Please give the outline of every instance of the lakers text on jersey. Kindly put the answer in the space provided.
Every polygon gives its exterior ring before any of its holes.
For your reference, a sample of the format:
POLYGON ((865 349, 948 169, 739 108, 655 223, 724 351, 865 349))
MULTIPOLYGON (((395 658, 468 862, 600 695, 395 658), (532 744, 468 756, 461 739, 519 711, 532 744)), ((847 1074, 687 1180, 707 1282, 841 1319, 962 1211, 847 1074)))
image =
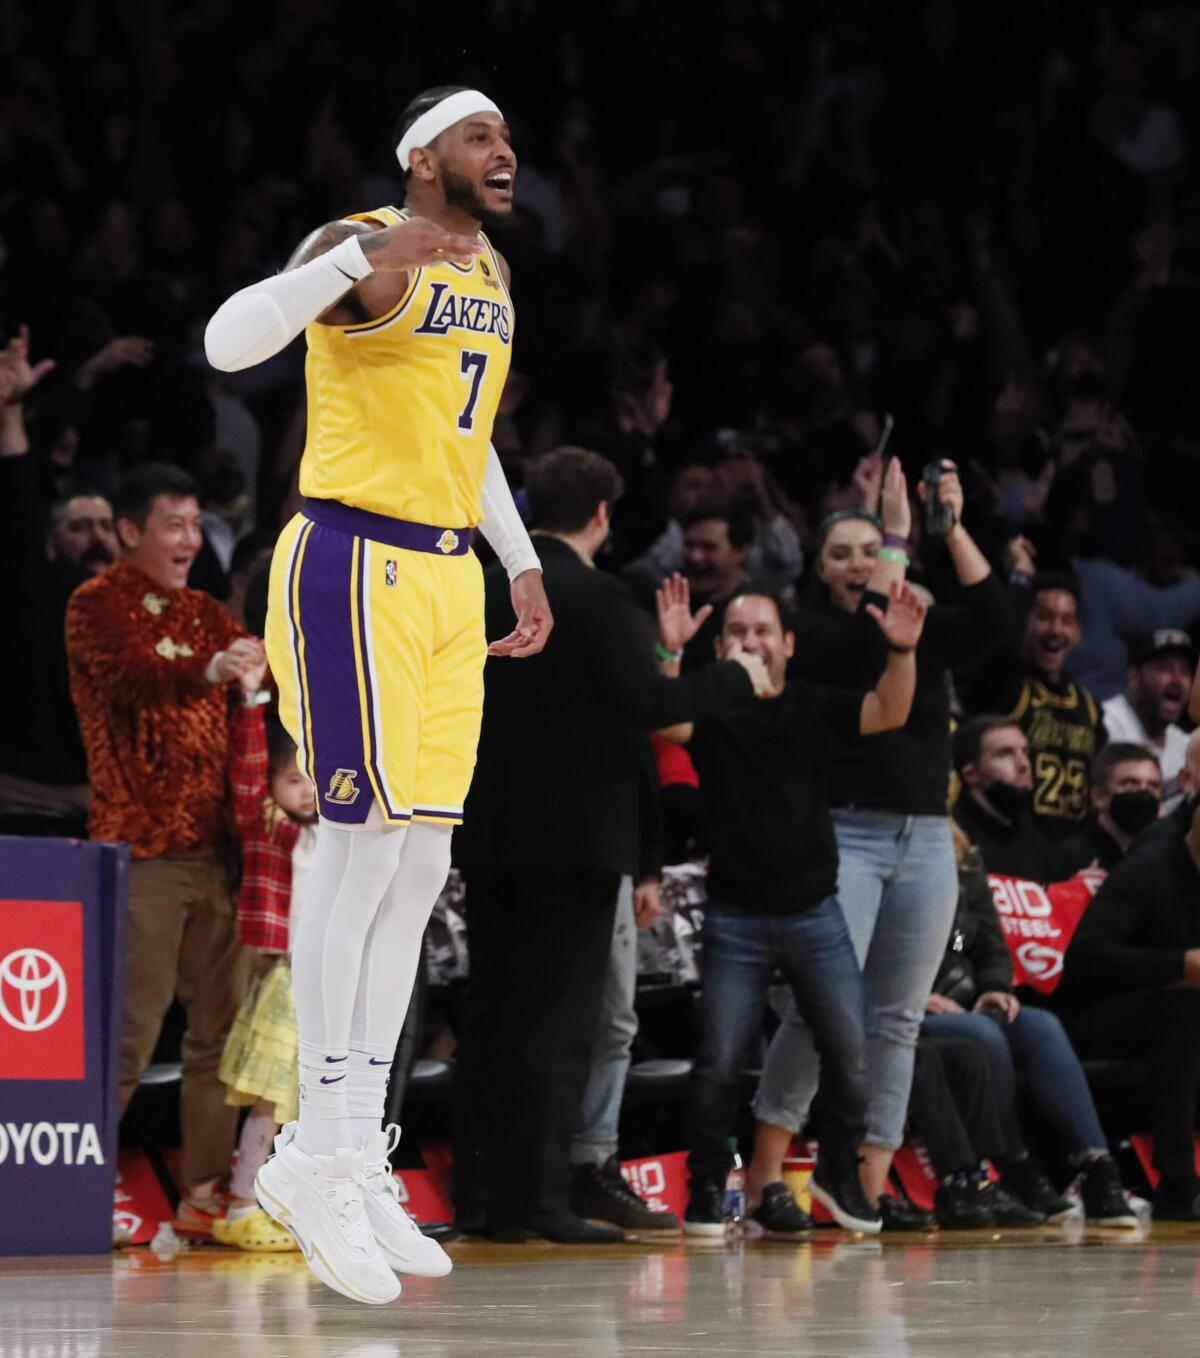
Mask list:
MULTIPOLYGON (((464 267, 447 262, 418 269, 409 274, 406 291, 386 315, 355 326, 310 325, 307 330, 308 429, 299 486, 304 496, 332 500, 396 518, 432 525, 475 526, 481 520, 480 492, 495 416, 509 370, 514 327, 513 307, 495 253, 484 236, 486 251, 464 267)), ((405 220, 407 213, 390 207, 351 217, 391 226, 405 220)))

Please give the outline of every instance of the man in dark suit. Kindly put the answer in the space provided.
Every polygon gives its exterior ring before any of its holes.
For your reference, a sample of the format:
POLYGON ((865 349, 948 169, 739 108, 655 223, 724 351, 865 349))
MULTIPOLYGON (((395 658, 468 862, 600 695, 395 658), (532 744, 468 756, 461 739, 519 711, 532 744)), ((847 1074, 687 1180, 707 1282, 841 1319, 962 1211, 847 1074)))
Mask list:
MULTIPOLYGON (((548 594, 557 624, 553 644, 527 666, 487 665, 482 733, 475 776, 455 851, 465 879, 471 963, 458 1060, 455 1129, 455 1200, 459 1222, 486 1226, 494 1239, 513 1241, 535 1235, 573 1244, 621 1240, 619 1232, 589 1225, 567 1209, 569 1149, 588 1072, 611 942, 620 877, 637 871, 639 858, 639 733, 748 706, 768 682, 761 659, 744 655, 683 678, 667 677, 656 668, 642 619, 627 583, 594 569, 593 557, 608 536, 610 508, 621 493, 621 477, 607 460, 577 448, 559 448, 532 463, 525 482, 548 594)), ((506 578, 496 568, 487 573, 487 627, 490 637, 511 631, 512 613, 506 578)), ((659 646, 660 663, 674 669, 679 658, 659 646)), ((687 624, 689 636, 708 614, 703 610, 687 624)))

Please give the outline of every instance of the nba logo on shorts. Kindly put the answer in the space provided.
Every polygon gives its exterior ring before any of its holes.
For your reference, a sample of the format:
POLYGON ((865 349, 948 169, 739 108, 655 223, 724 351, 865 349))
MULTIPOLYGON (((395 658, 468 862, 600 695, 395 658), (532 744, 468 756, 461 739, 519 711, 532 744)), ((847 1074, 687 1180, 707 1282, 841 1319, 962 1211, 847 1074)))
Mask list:
POLYGON ((395 585, 397 581, 397 562, 393 559, 388 559, 385 564, 385 584, 390 587, 395 585))
POLYGON ((80 1080, 85 1077, 83 916, 81 902, 0 900, 0 1079, 35 1080, 80 1080))
POLYGON ((328 801, 342 805, 349 805, 356 801, 360 791, 355 784, 355 779, 358 775, 356 770, 338 768, 330 780, 326 796, 328 801))

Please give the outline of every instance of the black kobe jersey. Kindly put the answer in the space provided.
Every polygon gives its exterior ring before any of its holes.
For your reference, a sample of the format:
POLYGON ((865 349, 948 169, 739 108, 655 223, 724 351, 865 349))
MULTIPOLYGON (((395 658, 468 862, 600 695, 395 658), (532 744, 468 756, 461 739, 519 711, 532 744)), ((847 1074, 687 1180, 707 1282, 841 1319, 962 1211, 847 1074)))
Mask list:
POLYGON ((1042 678, 1026 675, 1013 716, 1027 737, 1034 782, 1033 811, 1042 828, 1057 838, 1073 832, 1088 816, 1092 761, 1106 740, 1100 707, 1089 690, 1069 680, 1053 686, 1042 678))

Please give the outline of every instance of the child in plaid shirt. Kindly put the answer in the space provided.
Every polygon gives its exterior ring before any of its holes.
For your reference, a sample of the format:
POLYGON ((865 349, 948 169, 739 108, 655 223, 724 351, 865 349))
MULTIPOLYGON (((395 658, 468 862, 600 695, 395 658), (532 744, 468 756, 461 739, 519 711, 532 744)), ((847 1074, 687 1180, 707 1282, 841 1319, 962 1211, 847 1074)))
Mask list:
POLYGON ((258 686, 262 673, 244 677, 245 697, 232 722, 230 773, 234 824, 242 848, 242 877, 238 900, 238 928, 241 941, 260 952, 255 979, 229 1035, 219 1072, 227 1087, 226 1103, 250 1107, 241 1132, 228 1212, 214 1227, 215 1239, 251 1251, 295 1250, 295 1241, 257 1206, 253 1179, 268 1157, 277 1125, 296 1118, 298 1097, 297 1036, 289 956, 291 933, 316 837, 317 809, 313 787, 296 764, 296 747, 275 718, 266 716, 258 686))

